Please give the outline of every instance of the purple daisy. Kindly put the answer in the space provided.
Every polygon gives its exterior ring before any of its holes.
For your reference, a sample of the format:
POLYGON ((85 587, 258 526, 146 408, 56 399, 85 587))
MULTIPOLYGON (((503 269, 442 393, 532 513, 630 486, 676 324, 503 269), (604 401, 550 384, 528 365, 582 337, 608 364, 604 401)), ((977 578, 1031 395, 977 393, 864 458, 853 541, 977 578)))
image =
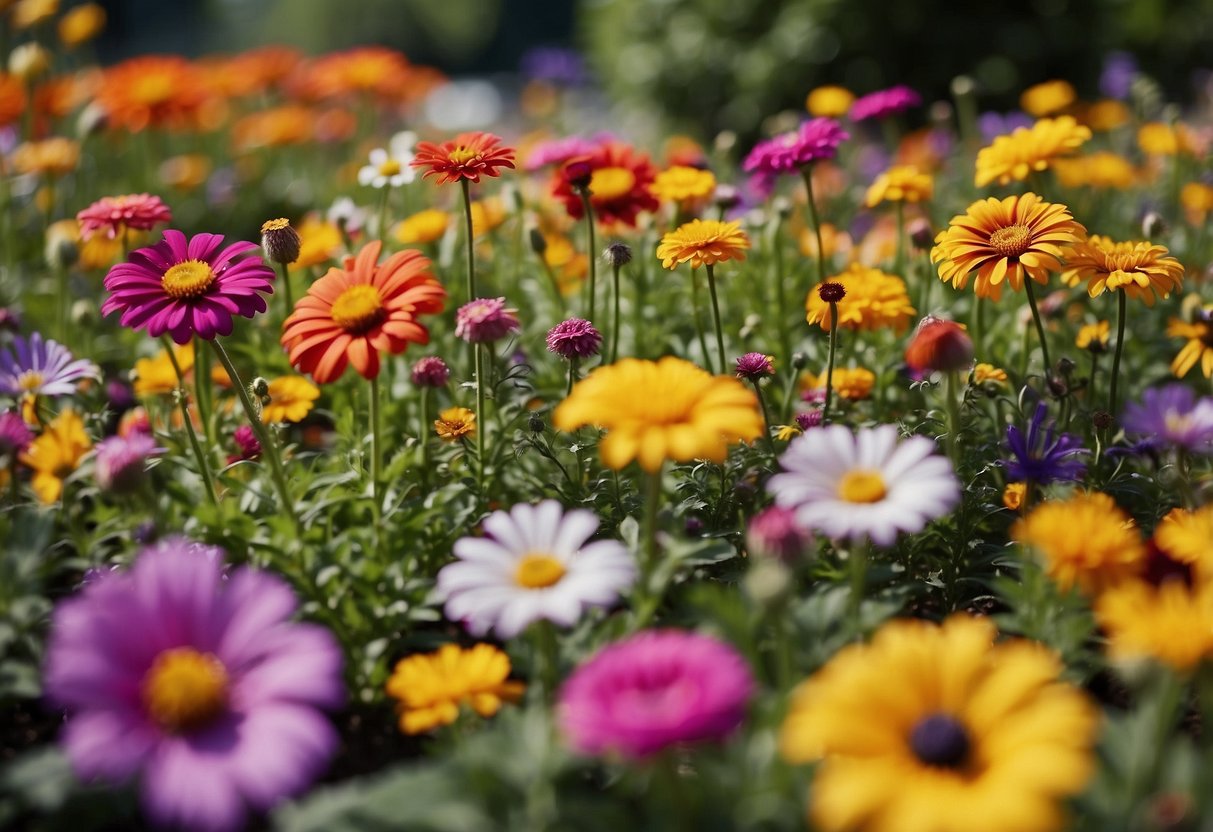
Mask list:
POLYGON ((849 113, 850 118, 856 122, 872 119, 883 119, 903 112, 922 103, 921 97, 915 90, 903 85, 898 85, 887 89, 874 92, 856 99, 852 104, 849 113))
POLYGON ((470 301, 459 308, 456 315, 456 336, 471 343, 492 343, 520 330, 521 326, 515 309, 506 307, 505 297, 481 298, 470 301))
POLYGON ((1051 423, 1046 427, 1047 406, 1040 402, 1028 426, 1026 434, 1016 425, 1008 426, 1006 440, 1011 456, 1003 461, 1009 481, 1025 481, 1040 485, 1061 481, 1076 481, 1085 474, 1086 464, 1082 459, 1088 452, 1083 446, 1079 437, 1065 433, 1057 433, 1055 424, 1051 423))
POLYGON ((123 782, 139 776, 145 813, 158 825, 216 832, 241 829, 250 810, 260 812, 305 789, 323 771, 338 745, 337 733, 319 709, 337 707, 344 701, 340 650, 329 632, 319 626, 291 622, 297 599, 285 582, 273 575, 249 568, 234 569, 225 577, 222 550, 176 537, 143 550, 129 571, 103 574, 55 609, 47 656, 44 687, 52 700, 70 711, 61 741, 77 775, 85 781, 123 782))
POLYGON ((18 336, 14 339, 11 350, 0 351, 0 392, 14 396, 31 395, 52 396, 70 395, 76 392, 79 381, 85 378, 100 379, 99 367, 87 359, 74 360, 69 349, 51 338, 45 340, 36 331, 28 339, 18 336))
POLYGON ((813 162, 835 158, 839 144, 851 137, 836 120, 825 117, 820 117, 803 122, 798 130, 780 135, 757 144, 745 159, 743 167, 746 172, 771 176, 795 172, 813 162))
POLYGON ((95 448, 94 470, 98 484, 102 490, 121 494, 134 492, 142 485, 145 475, 145 465, 148 458, 164 451, 149 434, 136 431, 126 436, 113 436, 100 441, 95 448))
POLYGON ((223 235, 204 233, 189 239, 179 230, 167 230, 162 241, 154 246, 135 250, 127 261, 113 266, 103 282, 110 295, 100 309, 104 316, 120 310, 122 325, 135 329, 145 329, 152 338, 168 333, 177 344, 187 344, 195 333, 206 341, 232 332, 234 314, 250 318, 267 308, 262 292, 271 293, 274 273, 259 255, 245 256, 257 251, 258 245, 241 240, 223 248, 223 235))
POLYGON ((24 450, 34 437, 19 413, 13 410, 0 412, 0 454, 12 458, 24 450))
POLYGON ((1197 398, 1193 390, 1185 385, 1173 383, 1161 387, 1148 389, 1143 394, 1141 403, 1131 403, 1126 407, 1123 417, 1123 425, 1127 433, 1153 440, 1156 444, 1181 448, 1187 451, 1207 455, 1213 455, 1213 397, 1197 398))
POLYGON ((598 354, 602 341, 602 334, 586 319, 572 318, 564 321, 552 328, 547 334, 546 341, 548 350, 567 360, 586 358, 598 354))

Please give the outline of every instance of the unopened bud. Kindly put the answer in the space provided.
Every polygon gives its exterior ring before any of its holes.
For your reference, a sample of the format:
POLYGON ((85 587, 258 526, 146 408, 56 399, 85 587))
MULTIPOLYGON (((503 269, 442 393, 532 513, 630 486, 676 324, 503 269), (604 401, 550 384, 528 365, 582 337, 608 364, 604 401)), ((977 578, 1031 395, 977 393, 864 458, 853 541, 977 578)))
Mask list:
POLYGON ((546 239, 542 233, 538 228, 531 228, 529 231, 529 240, 531 248, 538 256, 543 257, 547 249, 547 243, 546 239))
POLYGON ((603 258, 608 264, 614 268, 620 268, 628 263, 632 260, 632 251, 630 247, 623 243, 617 242, 609 245, 603 252, 603 258))
POLYGON ((910 340, 905 353, 906 362, 912 369, 920 372, 927 371, 953 372, 967 369, 972 365, 974 358, 974 346, 971 338, 962 326, 956 322, 928 315, 922 319, 910 340))
POLYGON ((294 263, 299 257, 301 248, 301 239, 299 234, 290 224, 289 220, 284 218, 267 220, 261 227, 262 240, 261 245, 268 258, 275 263, 286 264, 294 263))
POLYGON ((924 218, 919 217, 911 221, 908 226, 909 237, 912 245, 917 251, 925 251, 931 248, 934 240, 934 236, 932 228, 929 221, 924 218))

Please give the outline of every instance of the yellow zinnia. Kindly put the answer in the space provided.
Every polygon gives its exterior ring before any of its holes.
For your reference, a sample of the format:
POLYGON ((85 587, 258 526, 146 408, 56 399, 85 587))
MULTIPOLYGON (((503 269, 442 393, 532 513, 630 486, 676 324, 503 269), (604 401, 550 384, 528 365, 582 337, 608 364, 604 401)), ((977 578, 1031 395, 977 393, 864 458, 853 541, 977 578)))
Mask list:
POLYGON ((1075 89, 1069 82, 1062 80, 1050 80, 1030 87, 1023 91, 1020 98, 1020 107, 1028 114, 1036 118, 1047 116, 1063 111, 1074 103, 1077 97, 1075 89))
POLYGON ((476 428, 476 415, 469 409, 462 407, 453 407, 442 410, 439 414, 439 418, 433 424, 438 437, 446 442, 452 443, 464 437, 469 437, 475 434, 476 428))
POLYGON ((658 173, 650 189, 655 197, 661 201, 679 203, 704 199, 712 194, 716 186, 716 180, 711 171, 685 166, 676 165, 658 173))
POLYGON ((427 244, 435 242, 443 237, 446 232, 450 222, 450 216, 448 212, 437 209, 425 209, 406 218, 397 225, 395 231, 395 239, 404 245, 427 244))
MULTIPOLYGON (((906 330, 915 310, 910 300, 905 282, 901 278, 855 262, 842 273, 829 278, 827 282, 842 285, 846 295, 836 303, 839 326, 845 329, 869 331, 889 328, 900 334, 906 330)), ((811 290, 806 297, 806 321, 811 324, 818 324, 828 332, 833 324, 828 303, 822 299, 816 290, 811 290)))
POLYGON ((917 203, 931 199, 933 192, 933 179, 929 173, 923 172, 913 165, 898 165, 879 175, 867 191, 865 201, 866 207, 874 207, 883 202, 900 202, 917 203))
POLYGON ((1173 560, 1193 567, 1198 575, 1205 580, 1213 579, 1213 503, 1192 512, 1181 508, 1174 509, 1166 515, 1155 530, 1155 543, 1173 560))
POLYGON ((1115 660, 1129 662, 1152 658, 1182 673, 1191 670, 1203 661, 1213 656, 1213 585, 1205 584, 1190 586, 1185 581, 1172 578, 1156 586, 1144 581, 1130 581, 1104 592, 1095 603, 1096 620, 1107 635, 1109 656, 1115 660))
POLYGON ((1008 380, 1008 376, 1005 370, 988 363, 979 363, 975 365, 973 372, 973 384, 979 384, 990 382, 1000 384, 1005 384, 1008 380))
POLYGON ((290 375, 272 379, 268 385, 269 403, 262 406, 262 421, 268 423, 280 423, 285 422, 296 423, 302 421, 312 409, 320 394, 320 389, 303 376, 290 375))
POLYGON ((1019 127, 1010 134, 996 137, 992 144, 980 150, 977 159, 975 183, 979 188, 995 181, 1003 185, 1026 179, 1032 172, 1048 169, 1054 160, 1076 149, 1092 137, 1090 129, 1080 125, 1069 115, 1053 119, 1040 119, 1031 128, 1019 127))
POLYGON ((66 409, 47 425, 43 433, 33 440, 20 457, 20 462, 33 470, 31 485, 38 499, 45 504, 51 504, 58 500, 62 493, 64 479, 75 471, 84 455, 92 448, 92 443, 84 430, 83 420, 74 410, 66 409))
MULTIPOLYGON (((835 394, 846 400, 856 401, 868 398, 875 384, 875 372, 862 367, 835 367, 832 380, 835 394)), ((799 388, 802 391, 814 390, 825 391, 826 373, 816 374, 807 371, 799 378, 799 388)))
POLYGON ((1166 247, 1141 241, 1117 242, 1102 236, 1094 235, 1086 240, 1073 245, 1063 253, 1069 266, 1062 277, 1070 286, 1084 280, 1088 282, 1088 295, 1094 299, 1106 291, 1123 290, 1127 295, 1150 306, 1154 306, 1155 296, 1167 299, 1172 291, 1182 287, 1183 267, 1179 261, 1169 256, 1166 247))
POLYGON ((398 662, 386 685, 387 694, 397 700, 400 729, 407 734, 418 734, 455 722, 463 705, 469 707, 481 716, 487 718, 496 714, 504 702, 518 702, 525 689, 523 682, 508 680, 511 668, 508 656, 493 645, 479 644, 465 650, 454 644, 445 644, 436 652, 411 656, 398 662))
POLYGON ((662 260, 663 268, 674 270, 679 264, 689 262, 693 269, 706 265, 710 266, 728 260, 745 260, 745 250, 751 246, 748 237, 741 229, 739 222, 695 219, 664 235, 657 249, 657 257, 662 260))
MULTIPOLYGON (((135 364, 133 381, 135 394, 140 397, 171 394, 180 385, 167 350, 161 350, 155 357, 138 359, 135 364)), ((183 375, 188 375, 194 367, 194 352, 193 343, 173 346, 174 355, 183 375)))

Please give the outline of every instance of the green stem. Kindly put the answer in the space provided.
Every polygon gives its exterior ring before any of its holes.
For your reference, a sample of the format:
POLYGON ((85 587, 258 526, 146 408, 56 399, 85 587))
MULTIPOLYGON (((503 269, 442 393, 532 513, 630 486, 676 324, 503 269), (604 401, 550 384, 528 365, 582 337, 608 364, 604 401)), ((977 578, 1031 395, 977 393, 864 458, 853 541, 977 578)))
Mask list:
POLYGON ((693 269, 691 274, 692 296, 692 310, 695 327, 705 366, 709 373, 713 372, 711 361, 700 313, 700 304, 697 271, 693 269))
POLYGON ((569 361, 567 382, 565 394, 566 398, 571 395, 573 387, 578 377, 579 357, 573 356, 569 361))
POLYGON ((861 625, 861 619, 860 612, 866 584, 867 567, 868 561, 867 542, 863 541, 855 544, 849 553, 848 559, 850 591, 848 598, 848 613, 855 635, 860 635, 861 625))
POLYGON ((896 221, 896 243, 894 267, 894 274, 905 279, 903 272, 905 260, 905 235, 904 212, 904 204, 901 200, 895 201, 896 221))
POLYGON ((728 365, 725 352, 723 334, 713 264, 707 263, 706 268, 717 344, 720 372, 725 373, 728 365))
POLYGON ((792 353, 791 336, 788 325, 789 317, 786 293, 782 239, 782 215, 778 215, 775 221, 772 237, 772 244, 774 267, 774 280, 779 318, 779 335, 782 354, 781 360, 790 362, 792 353))
POLYGON ((589 277, 588 290, 587 319, 593 324, 595 313, 597 262, 597 253, 593 210, 588 189, 582 187, 579 191, 585 217, 588 242, 589 277))
POLYGON ((57 309, 58 325, 60 342, 69 347, 71 343, 69 339, 70 333, 68 308, 69 293, 68 268, 60 262, 55 267, 57 286, 57 309))
POLYGON ((1052 365, 1049 356, 1046 335, 1035 297, 1032 280, 1029 278, 1024 280, 1024 284, 1028 301, 1040 342, 1045 366, 1045 378, 1047 383, 1050 376, 1052 365))
POLYGON ((174 352, 172 343, 167 336, 161 338, 178 381, 177 397, 181 412, 185 429, 210 501, 214 505, 218 505, 218 500, 207 460, 193 427, 188 407, 188 396, 183 374, 174 352))
POLYGON ((753 383, 757 398, 763 415, 765 443, 770 454, 774 457, 776 453, 771 432, 772 425, 766 401, 761 388, 761 384, 759 379, 754 379, 753 383))
POLYGON ((289 265, 285 263, 280 263, 279 266, 281 273, 281 282, 283 289, 284 311, 284 320, 292 314, 294 307, 293 295, 289 265))
POLYGON ((1127 313, 1127 295, 1123 289, 1118 292, 1118 308, 1117 341, 1113 359, 1110 383, 1109 404, 1109 414, 1116 416, 1118 404, 1118 386, 1120 363, 1124 344, 1127 313))
POLYGON ((376 529, 378 535, 382 514, 382 507, 380 491, 382 456, 381 431, 381 409, 378 376, 370 378, 369 418, 371 433, 371 466, 372 506, 376 529))
POLYGON ((621 321, 621 299, 620 294, 621 282, 620 277, 621 265, 613 265, 613 311, 611 333, 611 344, 608 355, 608 363, 615 363, 617 359, 621 321))
POLYGON ((196 400, 200 422, 202 423, 203 433, 209 447, 214 445, 213 427, 211 417, 212 412, 211 377, 211 367, 208 353, 202 343, 202 339, 195 337, 194 342, 195 365, 194 382, 196 400))
POLYGON ((945 402, 948 421, 947 452, 954 468, 958 473, 960 468, 959 443, 959 437, 961 425, 960 402, 960 372, 953 370, 947 373, 947 378, 945 402))
POLYGON ((476 291, 474 255, 474 230, 470 191, 470 185, 467 179, 461 179, 465 218, 467 261, 466 288, 468 303, 477 297, 476 291))
POLYGON ((825 400, 823 405, 822 424, 828 423, 833 394, 833 373, 836 357, 838 325, 837 302, 829 301, 831 328, 830 326, 825 400))
POLYGON ((429 467, 428 461, 429 445, 428 438, 430 429, 429 418, 429 386, 422 386, 420 396, 419 409, 420 415, 418 440, 420 444, 421 462, 420 477, 424 489, 428 481, 429 467))
POLYGON ((476 399, 476 417, 478 424, 478 428, 476 432, 476 443, 479 462, 478 469, 478 484, 483 497, 485 484, 486 452, 487 442, 486 438, 487 428, 485 397, 484 368, 483 361, 483 349, 481 344, 473 344, 476 399))
POLYGON ((810 218, 815 234, 817 246, 817 261, 818 283, 824 283, 826 279, 825 256, 820 220, 815 202, 812 180, 811 165, 800 168, 807 192, 807 202, 810 218))

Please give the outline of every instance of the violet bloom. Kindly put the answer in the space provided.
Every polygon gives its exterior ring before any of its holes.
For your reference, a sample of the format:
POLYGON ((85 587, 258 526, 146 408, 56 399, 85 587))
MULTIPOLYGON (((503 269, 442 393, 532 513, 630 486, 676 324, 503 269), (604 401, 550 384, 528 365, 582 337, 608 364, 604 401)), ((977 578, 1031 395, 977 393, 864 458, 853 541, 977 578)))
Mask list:
POLYGON ((86 378, 100 379, 99 368, 89 360, 74 360, 70 351, 55 340, 42 338, 36 331, 28 339, 18 336, 14 339, 11 350, 0 351, 0 392, 14 396, 30 395, 53 396, 71 395, 76 392, 79 381, 86 378))
POLYGON ((330 633, 318 626, 290 621, 297 600, 288 585, 275 575, 249 568, 234 569, 225 579, 222 550, 175 538, 144 549, 128 572, 104 574, 58 605, 53 616, 44 677, 48 698, 69 711, 62 742, 75 772, 83 780, 118 784, 138 777, 144 810, 156 825, 216 832, 241 829, 249 812, 265 812, 286 797, 299 794, 323 772, 338 746, 338 735, 320 709, 339 707, 343 701, 341 652, 330 633))
POLYGON ((1077 436, 1065 433, 1057 433, 1055 424, 1051 423, 1046 427, 1044 423, 1047 413, 1047 406, 1040 402, 1029 424, 1026 434, 1016 425, 1008 426, 1006 440, 1011 456, 1003 461, 1009 481, 1025 481, 1040 485, 1061 481, 1075 481, 1082 477, 1086 469, 1085 462, 1080 458, 1088 453, 1077 436))
POLYGON ((557 47, 535 47, 523 54, 520 64, 521 72, 527 79, 571 86, 585 84, 589 77, 584 59, 576 50, 557 47))
POLYGON ((998 136, 1011 134, 1015 130, 1022 127, 1029 128, 1035 123, 1030 116, 1018 111, 1002 114, 990 111, 980 115, 977 122, 979 131, 983 139, 987 144, 992 142, 998 136))
POLYGON ((230 465, 240 461, 257 459, 260 455, 262 448, 254 430, 248 425, 241 425, 234 430, 232 438, 238 453, 227 456, 227 464, 230 465))
POLYGON ((814 162, 835 158, 839 144, 851 137, 836 120, 825 117, 819 117, 802 123, 798 130, 780 135, 756 145, 744 161, 743 169, 750 173, 758 173, 770 176, 795 172, 814 162))
POLYGON ((874 92, 856 99, 852 104, 848 116, 856 122, 872 119, 883 119, 906 111, 922 104, 922 98, 915 90, 903 85, 898 85, 887 89, 874 92))
POLYGON ((586 319, 572 318, 564 321, 552 328, 548 333, 546 339, 548 350, 569 361, 590 357, 598 353, 602 342, 602 334, 586 319))
POLYGON ((755 686, 749 666, 733 647, 709 636, 678 630, 644 631, 609 646, 576 669, 560 691, 557 708, 560 727, 574 749, 587 755, 617 754, 633 759, 647 757, 677 743, 723 739, 739 726, 755 686))
POLYGON ((0 455, 7 456, 11 459, 24 450, 34 437, 19 413, 13 410, 0 412, 0 455))
POLYGON ((1126 407, 1122 421, 1126 432, 1151 440, 1157 444, 1181 448, 1189 452, 1213 456, 1213 397, 1197 398, 1193 390, 1182 384, 1172 383, 1161 387, 1148 389, 1143 394, 1141 403, 1131 403, 1126 407))
POLYGON ((456 314, 456 336, 471 343, 489 343, 497 341, 512 333, 519 331, 521 327, 516 309, 506 307, 504 297, 475 299, 460 307, 456 314))
POLYGON ((736 359, 735 373, 738 378, 755 382, 764 376, 773 374, 774 370, 772 357, 758 352, 750 352, 736 359))
POLYGON ((126 436, 113 436, 100 441, 95 448, 94 470, 98 484, 102 490, 120 494, 133 493, 143 484, 146 472, 146 462, 150 457, 164 452, 164 448, 157 446, 156 441, 148 434, 136 431, 126 436))
POLYGON ((796 414, 795 418, 795 422, 802 432, 806 432, 813 428, 821 426, 824 416, 824 411, 821 409, 813 409, 796 414))
POLYGON ((419 359, 413 366, 411 373, 411 379, 414 385, 421 387, 431 387, 435 388, 442 387, 447 383, 450 375, 450 368, 442 358, 435 356, 429 356, 419 359))
POLYGON ((548 166, 559 166, 574 158, 591 154, 600 147, 601 142, 595 139, 589 139, 579 136, 569 136, 563 138, 539 142, 527 155, 524 170, 535 171, 548 166))
POLYGON ((1099 82, 1099 87, 1102 94, 1109 98, 1124 100, 1129 97, 1132 84, 1138 73, 1138 66, 1135 57, 1130 53, 1119 51, 1115 51, 1108 54, 1105 58, 1099 82))

